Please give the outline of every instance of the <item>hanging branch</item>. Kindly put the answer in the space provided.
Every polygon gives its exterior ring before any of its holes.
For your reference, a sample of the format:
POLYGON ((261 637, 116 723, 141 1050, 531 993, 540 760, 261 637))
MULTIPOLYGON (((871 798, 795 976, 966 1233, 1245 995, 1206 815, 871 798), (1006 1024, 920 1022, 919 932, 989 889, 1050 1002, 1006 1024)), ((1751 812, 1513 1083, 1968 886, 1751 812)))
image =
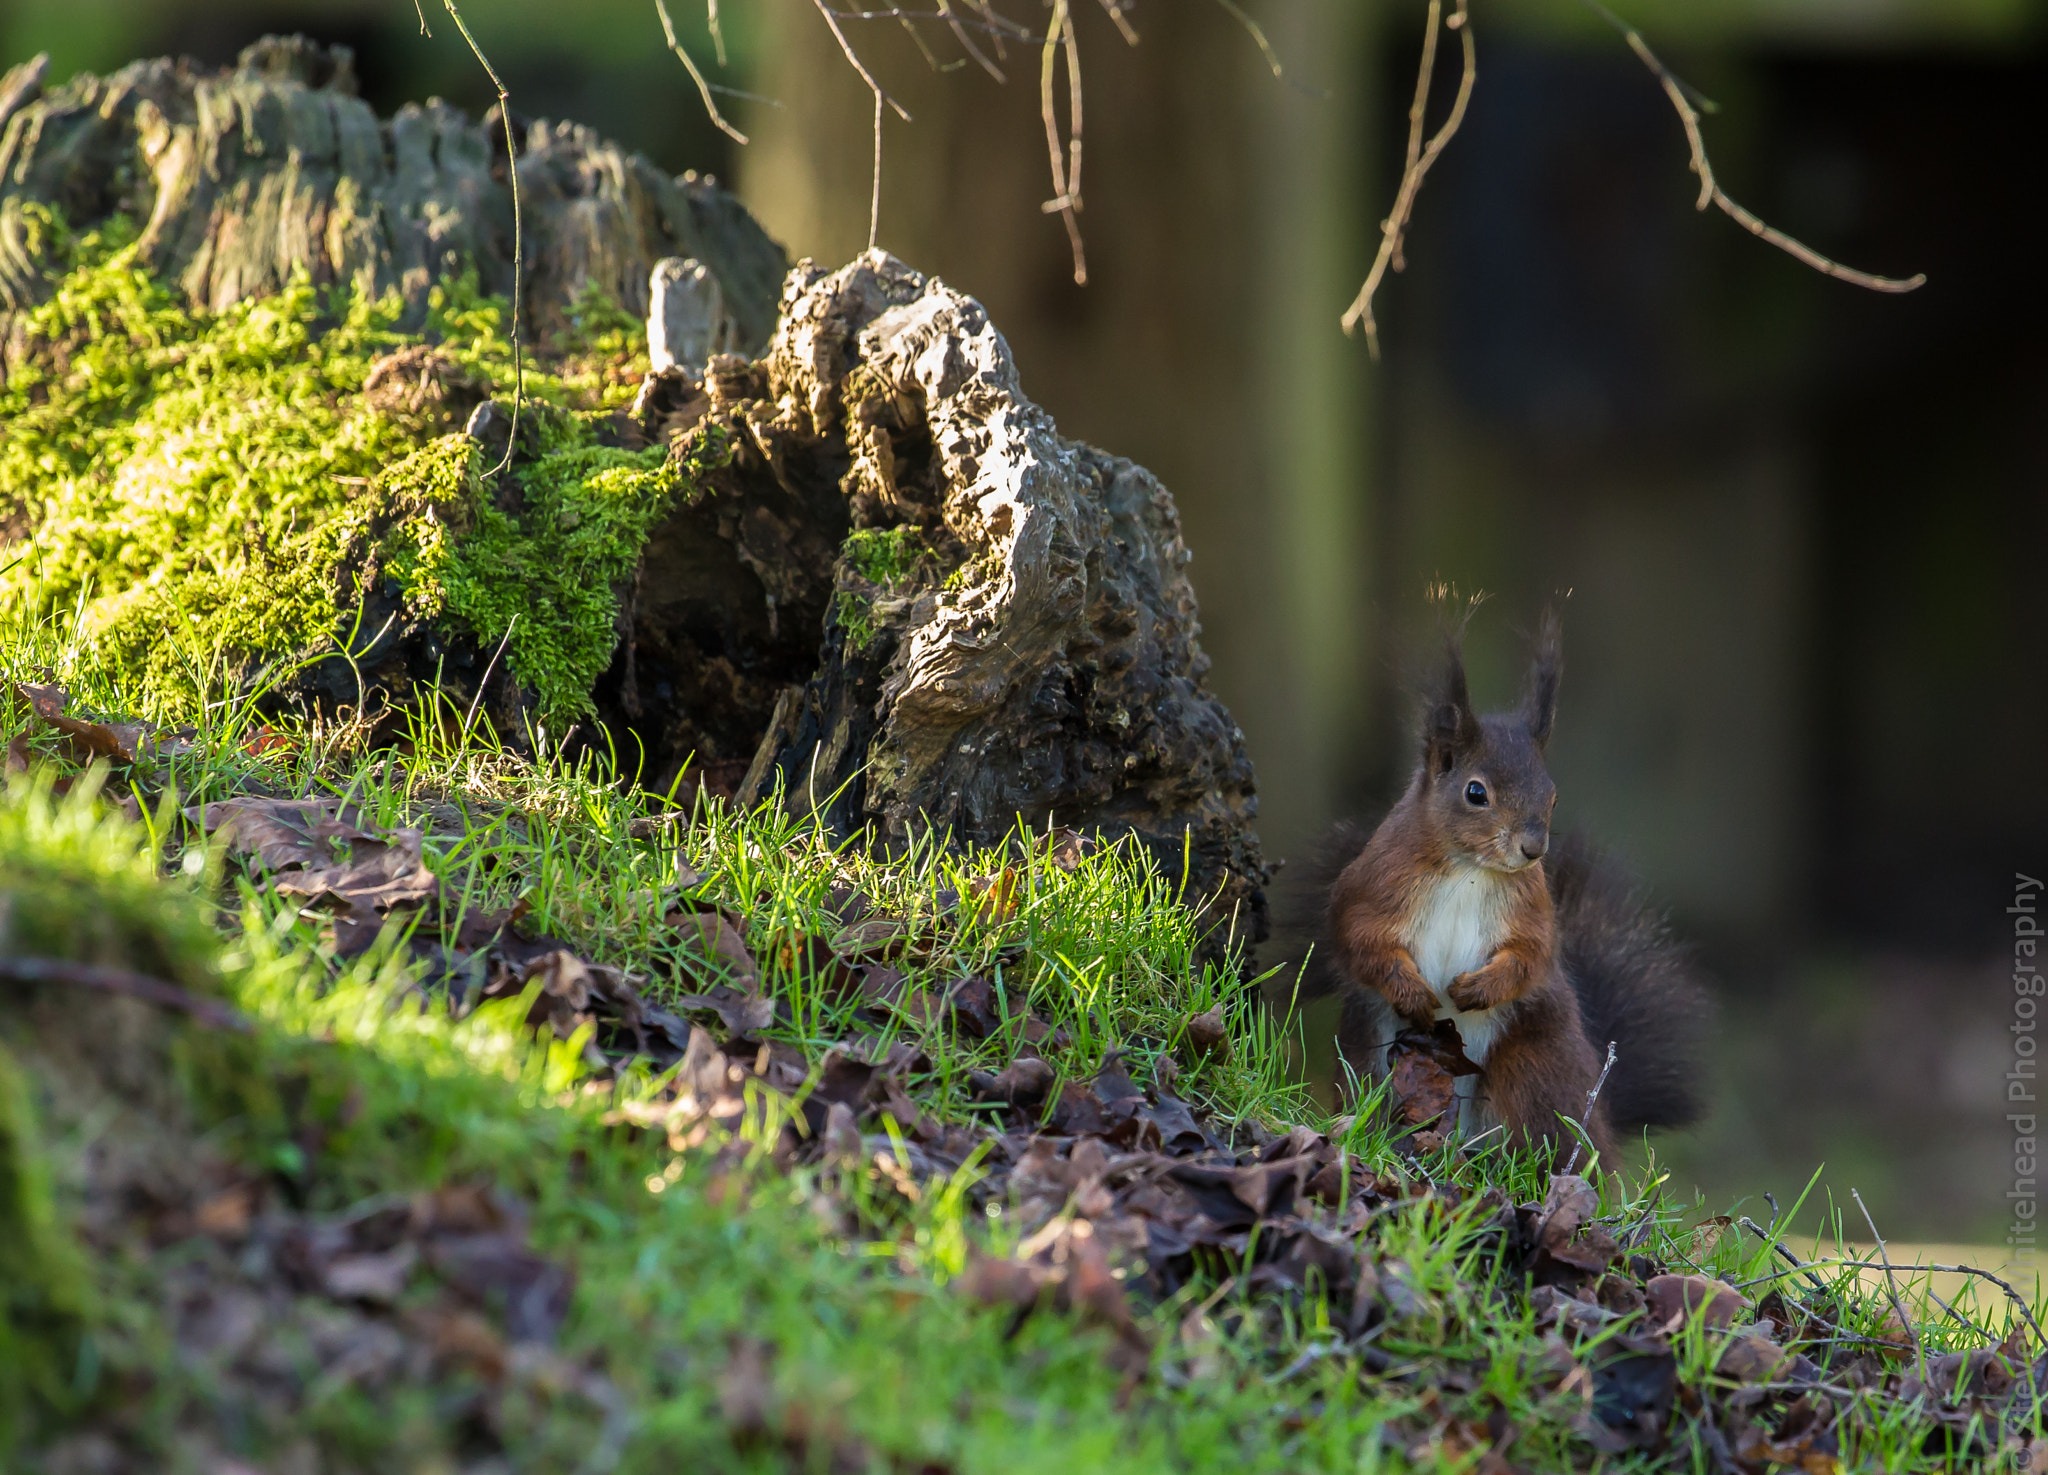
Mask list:
POLYGON ((1006 75, 999 66, 982 52, 972 39, 968 30, 952 7, 952 0, 937 0, 939 12, 944 17, 964 52, 974 60, 999 84, 1007 83, 1006 75))
POLYGON ((885 102, 904 122, 912 121, 912 115, 885 92, 851 46, 827 0, 815 0, 815 4, 848 61, 873 95, 873 159, 870 222, 868 249, 876 249, 878 235, 882 164, 882 121, 885 102))
POLYGON ((1660 84, 1684 127, 1691 153, 1691 169, 1701 181, 1696 210, 1705 211, 1711 202, 1748 231, 1824 275, 1873 291, 1895 294, 1913 291, 1926 283, 1924 272, 1903 279, 1884 277, 1843 266, 1773 227, 1733 200, 1719 185, 1709 161, 1700 127, 1700 113, 1688 96, 1683 85, 1653 53, 1638 33, 1596 0, 1586 0, 1593 10, 1615 28, 1660 84))
MULTIPOLYGON (((1276 79, 1283 78, 1284 72, 1280 61, 1262 29, 1255 20, 1233 0, 1218 0, 1219 4, 1240 23, 1258 47, 1276 79)), ((1107 5, 1111 0, 1103 0, 1107 5)))
MULTIPOLYGON (((726 120, 715 103, 710 85, 678 38, 670 15, 663 0, 654 0, 667 45, 678 58, 697 87, 709 118, 718 129, 741 145, 746 145, 750 140, 726 120)), ((716 0, 709 0, 714 38, 717 34, 716 0)), ((719 45, 720 62, 723 66, 722 40, 719 45)))
MULTIPOLYGON (((1140 38, 1126 16, 1133 3, 1133 0, 1099 0, 1103 10, 1119 31, 1127 45, 1136 46, 1140 38)), ((1227 0, 1223 0, 1227 7, 1234 9, 1227 0)))
MULTIPOLYGON (((493 476, 504 472, 511 463, 523 400, 523 357, 521 333, 523 270, 523 241, 517 151, 509 106, 509 93, 464 22, 453 0, 442 1, 466 44, 484 70, 496 92, 507 152, 507 173, 510 190, 514 229, 510 340, 513 348, 515 380, 510 432, 503 460, 492 471, 493 476)), ((422 34, 432 38, 421 0, 414 0, 422 34)))
POLYGON ((1465 0, 1456 0, 1456 9, 1446 22, 1441 19, 1441 0, 1429 0, 1428 16, 1415 95, 1409 113, 1409 133, 1403 174, 1392 211, 1383 223, 1381 245, 1361 290, 1340 321, 1347 335, 1355 335, 1362 327, 1372 358, 1379 358, 1377 326, 1372 310, 1373 299, 1388 269, 1404 271, 1403 240, 1422 181, 1463 120, 1476 78, 1476 48, 1465 0), (1432 82, 1440 23, 1459 33, 1463 48, 1463 72, 1451 112, 1436 134, 1423 144, 1423 125, 1432 82))
POLYGON ((1054 197, 1041 205, 1041 213, 1062 215, 1073 255, 1075 284, 1086 285, 1087 277, 1084 243, 1076 218, 1082 207, 1080 188, 1082 153, 1082 94, 1077 42, 1067 0, 1053 0, 1053 16, 1041 49, 1041 114, 1046 133, 1054 197), (1056 69, 1062 47, 1065 54, 1069 84, 1069 160, 1063 163, 1056 112, 1054 85, 1056 69))
POLYGON ((722 69, 728 65, 727 51, 722 31, 719 8, 719 0, 707 0, 707 27, 714 46, 714 53, 718 64, 722 69))

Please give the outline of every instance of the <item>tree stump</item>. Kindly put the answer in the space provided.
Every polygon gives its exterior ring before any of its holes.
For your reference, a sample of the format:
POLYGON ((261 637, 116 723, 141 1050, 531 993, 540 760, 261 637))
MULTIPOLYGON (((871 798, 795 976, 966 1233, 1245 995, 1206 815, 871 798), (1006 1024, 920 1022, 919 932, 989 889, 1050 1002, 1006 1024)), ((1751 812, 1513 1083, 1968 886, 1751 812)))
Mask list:
MULTIPOLYGON (((651 367, 630 410, 583 416, 584 441, 642 455, 664 446, 675 487, 613 585, 616 645, 589 688, 575 740, 606 743, 625 771, 664 791, 683 776, 750 804, 774 797, 846 834, 869 827, 887 844, 934 825, 959 842, 998 843, 1020 823, 1136 837, 1225 935, 1256 941, 1266 929, 1253 774, 1238 727, 1210 691, 1174 501, 1143 467, 1059 436, 1049 416, 1023 395, 1008 346, 978 303, 876 251, 830 274, 805 261, 783 278, 784 257, 731 197, 705 179, 672 179, 574 124, 524 123, 520 157, 507 161, 494 117, 476 123, 437 103, 380 121, 352 95, 348 53, 273 37, 216 77, 157 60, 43 93, 40 70, 18 67, 0 82, 0 323, 10 365, 40 351, 20 326, 49 289, 29 205, 56 206, 75 227, 122 213, 143 224, 140 259, 203 311, 280 291, 294 273, 404 299, 406 324, 421 325, 434 284, 467 271, 501 294, 512 287, 511 170, 522 187, 526 326, 541 341, 570 320, 591 285, 647 322, 651 367)), ((536 694, 503 653, 512 633, 428 614, 370 544, 348 571, 355 594, 327 657, 304 660, 285 693, 310 705, 406 704, 429 682, 515 739, 534 723, 536 694)), ((423 514, 458 540, 487 512, 502 528, 536 518, 548 417, 465 382, 424 342, 380 364, 363 383, 361 413, 421 416, 421 443, 474 447, 466 486, 423 514)))

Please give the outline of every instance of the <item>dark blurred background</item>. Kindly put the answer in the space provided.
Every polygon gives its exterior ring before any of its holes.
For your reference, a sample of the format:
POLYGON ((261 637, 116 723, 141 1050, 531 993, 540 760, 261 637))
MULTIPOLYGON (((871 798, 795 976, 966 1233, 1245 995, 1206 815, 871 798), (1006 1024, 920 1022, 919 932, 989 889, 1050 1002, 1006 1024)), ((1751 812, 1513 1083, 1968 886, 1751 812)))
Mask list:
MULTIPOLYGON (((1858 1186, 1889 1236, 2002 1242, 2012 872, 2048 867, 2047 339, 2042 0, 1714 0, 1627 8, 1674 68, 1720 106, 1705 128, 1718 174, 1734 197, 1838 260, 1930 283, 1910 297, 1880 297, 1816 275, 1714 213, 1697 215, 1683 134, 1662 93, 1615 33, 1570 0, 1480 7, 1480 80, 1467 122, 1424 188, 1402 273, 1381 292, 1382 361, 1337 331, 1394 189, 1423 5, 1247 0, 1287 71, 1279 80, 1224 6, 1147 0, 1130 9, 1143 44, 1127 48, 1098 6, 1077 6, 1086 90, 1087 287, 1077 287, 1047 173, 1035 50, 1012 48, 1000 87, 928 25, 935 71, 897 21, 850 24, 850 35, 916 121, 888 123, 880 243, 986 301, 1061 429, 1151 465, 1180 500, 1218 688, 1244 726, 1261 776, 1268 855, 1300 858, 1333 816, 1370 813, 1401 787, 1412 755, 1400 672, 1429 626, 1422 590, 1434 578, 1494 595, 1473 626, 1472 669, 1482 702, 1515 695, 1520 637, 1543 599, 1568 592, 1565 706, 1551 755, 1562 809, 1633 864, 1714 973, 1724 1001, 1714 1118, 1658 1155, 1712 1200, 1795 1195, 1818 1164, 1841 1203, 1858 1186)), ((754 142, 743 150, 710 128, 647 0, 473 0, 463 12, 525 114, 586 120, 670 168, 728 179, 791 252, 836 264, 866 244, 870 102, 808 0, 724 0, 728 84, 774 101, 725 100, 754 142)), ((49 49, 58 75, 171 52, 221 64, 263 32, 299 30, 354 47, 365 94, 382 110, 434 93, 479 112, 493 94, 441 10, 397 0, 5 0, 0 65, 49 49)), ((710 62, 702 9, 673 0, 685 42, 710 62)), ((1327 1072, 1328 1014, 1310 1015, 1310 1068, 1327 1072)))

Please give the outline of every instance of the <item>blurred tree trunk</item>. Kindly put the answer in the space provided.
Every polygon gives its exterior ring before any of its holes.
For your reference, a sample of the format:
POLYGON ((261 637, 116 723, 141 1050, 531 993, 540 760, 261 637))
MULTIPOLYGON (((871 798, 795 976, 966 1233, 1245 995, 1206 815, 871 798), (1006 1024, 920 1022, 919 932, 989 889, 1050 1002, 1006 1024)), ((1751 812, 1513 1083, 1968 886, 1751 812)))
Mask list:
MULTIPOLYGON (((887 117, 878 244, 984 302, 1013 345, 1026 393, 1053 412, 1063 431, 1150 466, 1175 495, 1190 548, 1214 687, 1240 721, 1262 780, 1261 832, 1270 853, 1296 851, 1342 802, 1349 738, 1362 721, 1370 616, 1366 461, 1370 430, 1362 346, 1342 338, 1336 321, 1367 261, 1362 171, 1370 30, 1349 5, 1259 7, 1289 80, 1275 80, 1251 37, 1218 5, 1140 11, 1142 44, 1128 48, 1095 6, 1077 7, 1085 91, 1084 213, 1090 284, 1077 287, 1063 225, 1036 207, 1053 193, 1039 108, 1039 50, 1011 45, 1002 87, 975 65, 935 73, 898 26, 877 24, 848 31, 863 58, 915 121, 887 117)), ((742 197, 793 255, 840 261, 867 243, 872 100, 808 2, 776 3, 760 90, 784 106, 754 109, 740 163, 742 197)), ((931 47, 946 62, 959 49, 934 30, 931 47)))

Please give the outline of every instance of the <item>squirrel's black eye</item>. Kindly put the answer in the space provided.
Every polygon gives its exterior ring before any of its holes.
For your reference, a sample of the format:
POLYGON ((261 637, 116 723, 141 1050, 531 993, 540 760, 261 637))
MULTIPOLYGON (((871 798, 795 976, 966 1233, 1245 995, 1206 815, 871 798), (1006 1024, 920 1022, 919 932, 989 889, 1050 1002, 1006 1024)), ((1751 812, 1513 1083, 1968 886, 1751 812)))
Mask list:
POLYGON ((1489 801, 1488 791, 1484 783, 1475 779, 1468 783, 1465 790, 1465 797, 1468 803, 1476 807, 1485 807, 1489 801))

